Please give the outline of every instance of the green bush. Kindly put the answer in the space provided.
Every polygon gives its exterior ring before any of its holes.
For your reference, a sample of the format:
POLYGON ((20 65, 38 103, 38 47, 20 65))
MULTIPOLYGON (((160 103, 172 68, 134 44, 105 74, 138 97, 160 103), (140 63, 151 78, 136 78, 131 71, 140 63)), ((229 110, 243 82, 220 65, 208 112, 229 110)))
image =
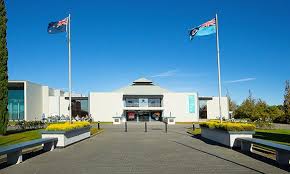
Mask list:
POLYGON ((256 120, 258 121, 253 122, 256 126, 257 128, 262 129, 272 129, 274 127, 272 123, 270 122, 265 122, 260 120, 256 120))
POLYGON ((7 124, 9 125, 7 126, 14 127, 17 129, 27 130, 30 129, 39 129, 44 128, 45 125, 46 124, 41 121, 27 121, 21 120, 23 121, 11 121, 7 124))
POLYGON ((205 127, 211 129, 218 129, 226 131, 254 131, 256 127, 255 126, 254 124, 245 123, 241 123, 227 122, 220 123, 216 121, 210 121, 208 122, 200 123, 201 128, 202 127, 205 127))

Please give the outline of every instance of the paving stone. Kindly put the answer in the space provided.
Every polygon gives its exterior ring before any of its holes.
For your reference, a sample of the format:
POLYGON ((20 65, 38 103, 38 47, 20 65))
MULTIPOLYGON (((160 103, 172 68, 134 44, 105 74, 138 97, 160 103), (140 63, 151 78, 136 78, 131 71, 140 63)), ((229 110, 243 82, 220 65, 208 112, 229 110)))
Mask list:
POLYGON ((80 142, 63 149, 57 149, 51 152, 42 154, 26 160, 22 163, 18 165, 13 165, 1 170, 0 173, 11 174, 19 173, 26 174, 35 174, 39 173, 50 174, 85 174, 95 173, 146 174, 153 173, 164 174, 209 173, 245 173, 249 174, 254 173, 289 173, 281 169, 274 165, 256 159, 252 157, 231 149, 206 142, 200 139, 192 137, 186 133, 186 128, 192 125, 168 125, 168 133, 165 133, 164 124, 160 123, 148 123, 148 133, 144 132, 144 124, 128 123, 128 132, 124 132, 124 125, 101 125, 105 130, 103 133, 86 140, 80 142))

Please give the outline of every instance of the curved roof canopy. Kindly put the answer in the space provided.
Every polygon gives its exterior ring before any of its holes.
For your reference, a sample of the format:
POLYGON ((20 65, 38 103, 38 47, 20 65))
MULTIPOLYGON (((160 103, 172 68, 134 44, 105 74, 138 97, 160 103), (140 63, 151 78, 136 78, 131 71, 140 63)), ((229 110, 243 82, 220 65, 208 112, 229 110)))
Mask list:
POLYGON ((125 95, 161 95, 164 93, 169 92, 168 90, 160 87, 154 84, 152 81, 145 78, 140 78, 136 80, 130 85, 117 90, 114 92, 121 92, 125 95))

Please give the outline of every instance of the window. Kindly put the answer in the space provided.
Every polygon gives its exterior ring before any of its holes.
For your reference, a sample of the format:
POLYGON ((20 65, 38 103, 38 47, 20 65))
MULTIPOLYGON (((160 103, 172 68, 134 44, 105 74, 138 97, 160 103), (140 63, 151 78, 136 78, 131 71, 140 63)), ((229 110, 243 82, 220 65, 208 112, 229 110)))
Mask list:
POLYGON ((8 88, 8 109, 9 119, 12 120, 24 120, 24 89, 18 88, 8 88))
POLYGON ((199 103, 199 118, 202 119, 207 119, 207 100, 200 100, 199 103))
POLYGON ((161 107, 161 99, 149 99, 149 107, 161 107))
POLYGON ((73 97, 72 102, 72 115, 73 117, 78 116, 83 117, 88 116, 88 99, 86 98, 80 99, 82 98, 74 99, 73 97))
POLYGON ((139 100, 135 98, 127 98, 126 101, 126 107, 139 107, 139 100))

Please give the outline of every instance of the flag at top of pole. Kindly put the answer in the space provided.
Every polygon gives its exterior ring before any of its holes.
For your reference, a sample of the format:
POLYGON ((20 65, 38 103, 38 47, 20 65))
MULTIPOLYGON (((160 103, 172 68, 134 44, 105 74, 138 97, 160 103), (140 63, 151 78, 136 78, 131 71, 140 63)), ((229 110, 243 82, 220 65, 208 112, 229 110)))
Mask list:
POLYGON ((62 32, 67 32, 68 18, 68 17, 64 19, 56 22, 50 22, 48 25, 47 32, 50 34, 54 34, 62 32))
POLYGON ((190 29, 189 36, 190 36, 190 40, 192 40, 194 36, 203 36, 210 35, 216 33, 216 20, 215 18, 211 20, 204 23, 203 24, 193 28, 194 29, 190 29))
POLYGON ((50 34, 54 34, 64 32, 68 33, 67 34, 68 52, 68 77, 69 95, 69 112, 70 122, 72 122, 72 114, 71 101, 72 91, 71 74, 71 40, 70 29, 71 17, 69 13, 69 16, 65 18, 62 20, 54 22, 50 22, 48 25, 47 32, 50 34))
POLYGON ((222 122, 221 102, 221 81, 220 64, 220 60, 219 41, 218 22, 218 17, 216 13, 216 17, 211 20, 204 23, 203 24, 193 28, 189 30, 189 32, 190 40, 191 40, 196 36, 203 36, 210 35, 216 33, 216 39, 217 57, 218 77, 218 84, 219 102, 219 114, 220 122, 222 122))

